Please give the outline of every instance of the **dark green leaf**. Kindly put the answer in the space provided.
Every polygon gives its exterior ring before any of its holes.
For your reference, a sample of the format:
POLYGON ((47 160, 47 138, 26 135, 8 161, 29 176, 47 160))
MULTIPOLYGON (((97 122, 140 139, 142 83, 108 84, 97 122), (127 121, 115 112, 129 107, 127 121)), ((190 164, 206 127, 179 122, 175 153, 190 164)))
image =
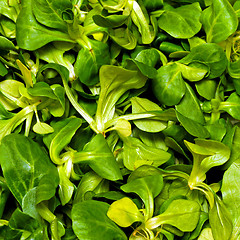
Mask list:
POLYGON ((36 204, 44 200, 47 200, 54 196, 59 179, 57 169, 51 162, 48 156, 44 150, 35 142, 29 138, 19 134, 10 134, 3 139, 0 148, 0 161, 4 176, 6 180, 8 187, 21 206, 24 196, 35 187, 37 187, 37 195, 36 204))
POLYGON ((182 77, 180 69, 176 63, 170 63, 172 64, 165 65, 159 68, 157 76, 152 80, 152 88, 153 92, 158 100, 163 104, 170 106, 177 104, 178 104, 185 93, 185 84, 182 77))
POLYGON ((118 240, 126 240, 127 238, 121 229, 113 222, 107 217, 107 213, 109 206, 107 203, 91 200, 74 204, 72 210, 73 230, 77 237, 82 240, 94 240, 98 239, 113 240, 113 239, 118 240))

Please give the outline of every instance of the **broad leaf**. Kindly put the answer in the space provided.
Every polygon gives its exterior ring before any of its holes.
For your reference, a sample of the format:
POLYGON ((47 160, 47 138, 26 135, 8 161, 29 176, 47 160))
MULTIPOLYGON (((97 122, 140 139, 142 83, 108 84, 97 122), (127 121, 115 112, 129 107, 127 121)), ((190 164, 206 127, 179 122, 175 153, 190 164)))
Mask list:
POLYGON ((181 71, 179 67, 176 63, 171 63, 163 66, 158 69, 158 73, 156 77, 152 80, 152 89, 154 94, 159 101, 163 104, 170 106, 177 104, 178 104, 185 93, 185 84, 181 74, 181 71))
POLYGON ((185 57, 178 62, 188 65, 191 63, 202 63, 207 66, 209 67, 210 72, 208 76, 209 79, 213 79, 220 76, 225 70, 227 66, 228 63, 225 52, 224 52, 223 48, 216 44, 212 43, 203 43, 205 44, 198 45, 192 49, 190 53, 185 57))
POLYGON ((201 10, 200 6, 197 2, 192 4, 186 5, 170 10, 165 11, 160 17, 158 20, 158 23, 159 27, 175 38, 190 38, 200 31, 201 27, 202 26, 200 22, 201 10))
MULTIPOLYGON (((152 111, 156 110, 158 111, 162 109, 155 103, 149 100, 144 98, 135 97, 131 99, 132 107, 132 113, 142 113, 148 111, 152 111)), ((166 128, 168 123, 160 121, 156 119, 142 119, 140 120, 134 120, 134 124, 140 129, 147 132, 158 132, 166 128)))
POLYGON ((33 12, 35 17, 38 22, 48 27, 60 30, 60 31, 67 32, 67 25, 65 21, 62 18, 64 11, 65 11, 72 8, 72 3, 68 0, 40 0, 34 0, 33 3, 33 12))
POLYGON ((83 151, 74 153, 73 158, 73 162, 75 163, 79 163, 83 162, 89 164, 89 165, 97 174, 106 179, 112 180, 113 181, 117 180, 122 179, 122 176, 119 167, 113 154, 109 147, 107 142, 103 135, 102 134, 98 134, 84 147, 83 151))
POLYGON ((204 124, 205 122, 204 116, 200 106, 200 103, 198 99, 190 85, 186 83, 186 91, 184 96, 178 105, 176 105, 176 109, 178 113, 180 113, 186 117, 197 122, 201 124, 204 124), (191 109, 191 111, 188 110, 191 109))
POLYGON ((18 46, 24 49, 31 50, 35 50, 41 47, 50 42, 55 41, 61 41, 74 42, 69 36, 68 34, 54 29, 50 29, 43 26, 37 22, 34 16, 32 11, 32 7, 33 1, 31 0, 23 0, 22 3, 22 9, 18 17, 16 25, 16 36, 18 46))
POLYGON ((138 139, 133 137, 126 137, 128 138, 123 138, 124 145, 123 146, 123 160, 124 166, 128 169, 133 171, 133 170, 142 165, 148 164, 147 165, 159 166, 166 162, 170 159, 171 155, 171 154, 161 149, 154 147, 148 146, 143 143, 138 139))
POLYGON ((225 40, 232 34, 236 31, 238 24, 238 19, 236 14, 233 8, 229 2, 228 0, 214 0, 210 6, 206 9, 203 12, 202 17, 201 15, 201 20, 203 24, 203 27, 207 35, 207 42, 211 42, 218 43, 225 40))
POLYGON ((73 230, 76 235, 79 239, 86 240, 92 240, 99 239, 112 240, 114 235, 115 240, 127 240, 127 238, 123 231, 112 221, 107 217, 107 212, 110 206, 106 203, 92 200, 81 202, 73 205, 72 212, 73 230))
POLYGON ((134 222, 142 222, 144 221, 144 217, 135 204, 130 198, 125 197, 112 203, 107 213, 107 216, 121 227, 127 227, 131 226, 134 222))
POLYGON ((138 89, 144 86, 146 82, 147 78, 141 74, 138 70, 134 71, 135 70, 128 70, 121 67, 108 65, 105 65, 100 68, 100 72, 99 74, 101 90, 99 98, 97 110, 95 118, 96 120, 96 127, 100 132, 104 132, 105 128, 105 124, 107 121, 112 119, 115 111, 115 105, 118 100, 127 90, 132 89, 138 89))
POLYGON ((37 204, 44 200, 47 200, 54 196, 59 179, 56 167, 52 164, 48 156, 44 150, 35 142, 29 138, 19 134, 10 134, 3 139, 0 148, 1 155, 0 156, 0 161, 4 176, 6 180, 8 187, 21 206, 25 195, 34 188, 36 187, 36 204, 37 204))
POLYGON ((163 180, 162 175, 158 174, 158 175, 147 176, 133 180, 121 186, 121 190, 128 193, 131 192, 136 193, 142 200, 145 206, 146 212, 146 218, 148 219, 152 217, 153 216, 154 206, 154 199, 161 191, 163 187, 163 180))
POLYGON ((193 156, 193 167, 189 180, 189 186, 192 187, 205 180, 206 176, 206 172, 213 167, 222 165, 223 164, 228 161, 228 160, 230 156, 230 151, 229 147, 222 143, 217 141, 212 140, 200 139, 195 139, 195 144, 185 141, 185 143, 187 147, 191 152, 193 156))
POLYGON ((146 222, 146 227, 150 229, 154 229, 158 227, 163 224, 168 224, 175 227, 184 232, 186 232, 193 231, 197 225, 198 221, 199 221, 200 211, 200 206, 197 202, 189 200, 182 199, 178 199, 171 202, 173 203, 170 204, 165 212, 157 216, 150 219, 146 222), (176 217, 177 214, 177 219, 176 217))
POLYGON ((226 207, 220 198, 216 196, 215 198, 215 202, 214 206, 210 209, 209 214, 209 221, 212 231, 213 236, 215 240, 228 239, 230 239, 230 237, 232 233, 232 222, 231 217, 226 207))
POLYGON ((233 224, 232 237, 231 239, 238 239, 238 238, 240 234, 240 205, 239 207, 240 201, 240 191, 239 187, 240 171, 240 166, 238 162, 233 162, 231 166, 225 171, 223 178, 222 186, 221 190, 223 197, 223 201, 226 207, 229 211, 230 212, 233 224))
POLYGON ((179 122, 180 122, 187 132, 196 137, 202 138, 206 138, 210 136, 209 132, 207 130, 204 126, 204 125, 197 122, 186 116, 176 111, 177 117, 179 122))

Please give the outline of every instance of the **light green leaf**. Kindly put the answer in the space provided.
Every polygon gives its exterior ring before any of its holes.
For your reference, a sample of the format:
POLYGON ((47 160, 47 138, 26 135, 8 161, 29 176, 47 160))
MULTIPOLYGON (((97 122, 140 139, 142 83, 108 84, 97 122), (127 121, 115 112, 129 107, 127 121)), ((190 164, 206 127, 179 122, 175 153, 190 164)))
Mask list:
POLYGON ((133 171, 133 170, 142 165, 148 164, 147 165, 159 166, 166 162, 170 159, 171 155, 171 154, 161 149, 154 147, 148 146, 143 143, 138 139, 133 137, 126 137, 128 138, 123 138, 124 145, 123 146, 123 158, 124 166, 128 169, 133 171))
POLYGON ((178 61, 181 63, 188 65, 192 63, 201 63, 207 66, 208 67, 210 72, 208 76, 206 76, 210 79, 213 79, 219 77, 225 70, 228 64, 227 58, 225 53, 222 47, 216 44, 212 43, 205 43, 203 44, 195 46, 197 47, 192 48, 190 53, 185 57, 178 61))
POLYGON ((200 139, 196 139, 195 144, 185 141, 184 141, 187 147, 191 152, 193 156, 193 167, 189 180, 189 184, 192 187, 205 180, 206 176, 206 172, 213 167, 222 165, 226 162, 227 162, 230 156, 230 151, 229 147, 222 143, 217 141, 212 140, 200 139))
POLYGON ((33 7, 32 9, 35 17, 38 22, 48 27, 58 29, 61 31, 63 31, 67 32, 67 24, 62 18, 64 11, 65 11, 72 8, 72 3, 68 0, 34 0, 33 3, 33 7))
POLYGON ((218 43, 225 40, 232 34, 237 30, 238 24, 238 19, 236 14, 233 8, 229 2, 228 0, 214 0, 210 6, 206 9, 203 12, 201 18, 202 23, 207 36, 207 42, 211 42, 218 43))
POLYGON ((154 229, 162 225, 163 224, 168 224, 175 227, 184 232, 189 232, 194 230, 199 220, 200 212, 200 206, 197 202, 190 200, 180 199, 176 199, 178 200, 173 200, 165 212, 157 216, 150 219, 146 222, 146 227, 149 229, 154 229))
POLYGON ((187 66, 183 64, 177 63, 179 66, 180 67, 183 78, 187 79, 188 80, 193 82, 198 81, 199 81, 204 78, 206 74, 207 74, 209 69, 203 64, 196 63, 194 64, 190 64, 187 66))
POLYGON ((239 186, 240 172, 240 166, 239 162, 233 162, 229 168, 225 171, 223 178, 222 186, 221 190, 223 198, 223 201, 226 207, 229 211, 230 212, 233 224, 232 236, 231 239, 234 240, 239 238, 240 232, 240 190, 239 186))
POLYGON ((226 100, 225 102, 221 102, 219 107, 219 111, 220 110, 226 111, 229 114, 234 118, 238 120, 240 120, 240 99, 239 95, 235 92, 233 92, 226 100))
POLYGON ((198 240, 214 240, 212 233, 212 229, 210 228, 204 228, 201 232, 198 238, 198 240))
POLYGON ((107 215, 109 218, 120 226, 123 227, 127 227, 131 226, 134 222, 142 222, 144 221, 144 217, 135 204, 130 198, 125 197, 121 199, 116 201, 111 204, 109 209, 107 213, 107 215))
POLYGON ((33 129, 33 131, 39 134, 48 134, 54 132, 54 130, 51 126, 46 123, 42 122, 36 122, 38 123, 34 124, 33 129))
POLYGON ((33 14, 32 9, 33 1, 31 0, 23 0, 22 3, 22 9, 19 15, 18 16, 16 24, 16 38, 18 46, 21 48, 29 50, 35 50, 45 45, 50 42, 55 41, 59 41, 74 42, 67 33, 52 29, 47 28, 37 22, 33 14))
POLYGON ((141 74, 138 70, 134 71, 135 70, 128 70, 121 67, 109 65, 105 65, 100 68, 100 72, 99 74, 101 90, 98 103, 97 111, 95 116, 96 122, 96 128, 100 132, 104 132, 105 128, 105 124, 107 121, 112 119, 115 111, 115 105, 118 100, 127 90, 132 89, 138 89, 144 86, 147 80, 147 78, 141 74))
POLYGON ((148 219, 152 217, 153 216, 154 208, 154 199, 161 191, 163 187, 163 179, 162 175, 158 174, 155 175, 142 177, 143 178, 138 178, 129 182, 128 183, 121 186, 121 190, 128 193, 133 192, 137 194, 142 200, 144 204, 146 211, 146 218, 148 219))
POLYGON ((200 22, 201 10, 199 3, 195 3, 186 5, 170 10, 167 10, 161 14, 160 18, 158 19, 158 23, 159 27, 175 38, 190 38, 200 31, 201 27, 202 26, 200 22))
POLYGON ((209 214, 209 221, 212 231, 213 236, 215 240, 230 239, 230 237, 232 233, 232 220, 227 208, 226 207, 222 201, 218 196, 216 196, 214 206, 210 209, 209 214))
MULTIPOLYGON (((157 111, 161 111, 161 108, 155 103, 145 98, 133 97, 132 99, 131 97, 132 109, 132 113, 143 113, 148 111, 152 111, 156 110, 157 111)), ((141 119, 139 120, 135 120, 133 121, 136 126, 141 130, 148 132, 159 132, 161 131, 167 127, 167 123, 156 119, 141 119)))

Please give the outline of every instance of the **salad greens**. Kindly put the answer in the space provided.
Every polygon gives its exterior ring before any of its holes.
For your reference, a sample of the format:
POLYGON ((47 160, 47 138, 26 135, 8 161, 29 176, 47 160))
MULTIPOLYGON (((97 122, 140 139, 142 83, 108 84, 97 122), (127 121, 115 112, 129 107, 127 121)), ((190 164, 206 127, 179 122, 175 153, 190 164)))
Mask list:
POLYGON ((0 167, 0 240, 76 240, 146 240, 240 240, 240 72, 240 32, 239 28, 240 0, 0 0, 0 167))

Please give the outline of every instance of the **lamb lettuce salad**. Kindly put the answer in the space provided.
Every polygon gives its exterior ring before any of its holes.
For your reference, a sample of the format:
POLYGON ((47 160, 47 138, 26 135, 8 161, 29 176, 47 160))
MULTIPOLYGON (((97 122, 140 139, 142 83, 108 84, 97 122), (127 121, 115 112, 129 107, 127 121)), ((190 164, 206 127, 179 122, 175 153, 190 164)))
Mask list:
POLYGON ((9 240, 147 240, 240 240, 240 32, 239 28, 240 0, 0 0, 0 203, 0 239, 9 240))

